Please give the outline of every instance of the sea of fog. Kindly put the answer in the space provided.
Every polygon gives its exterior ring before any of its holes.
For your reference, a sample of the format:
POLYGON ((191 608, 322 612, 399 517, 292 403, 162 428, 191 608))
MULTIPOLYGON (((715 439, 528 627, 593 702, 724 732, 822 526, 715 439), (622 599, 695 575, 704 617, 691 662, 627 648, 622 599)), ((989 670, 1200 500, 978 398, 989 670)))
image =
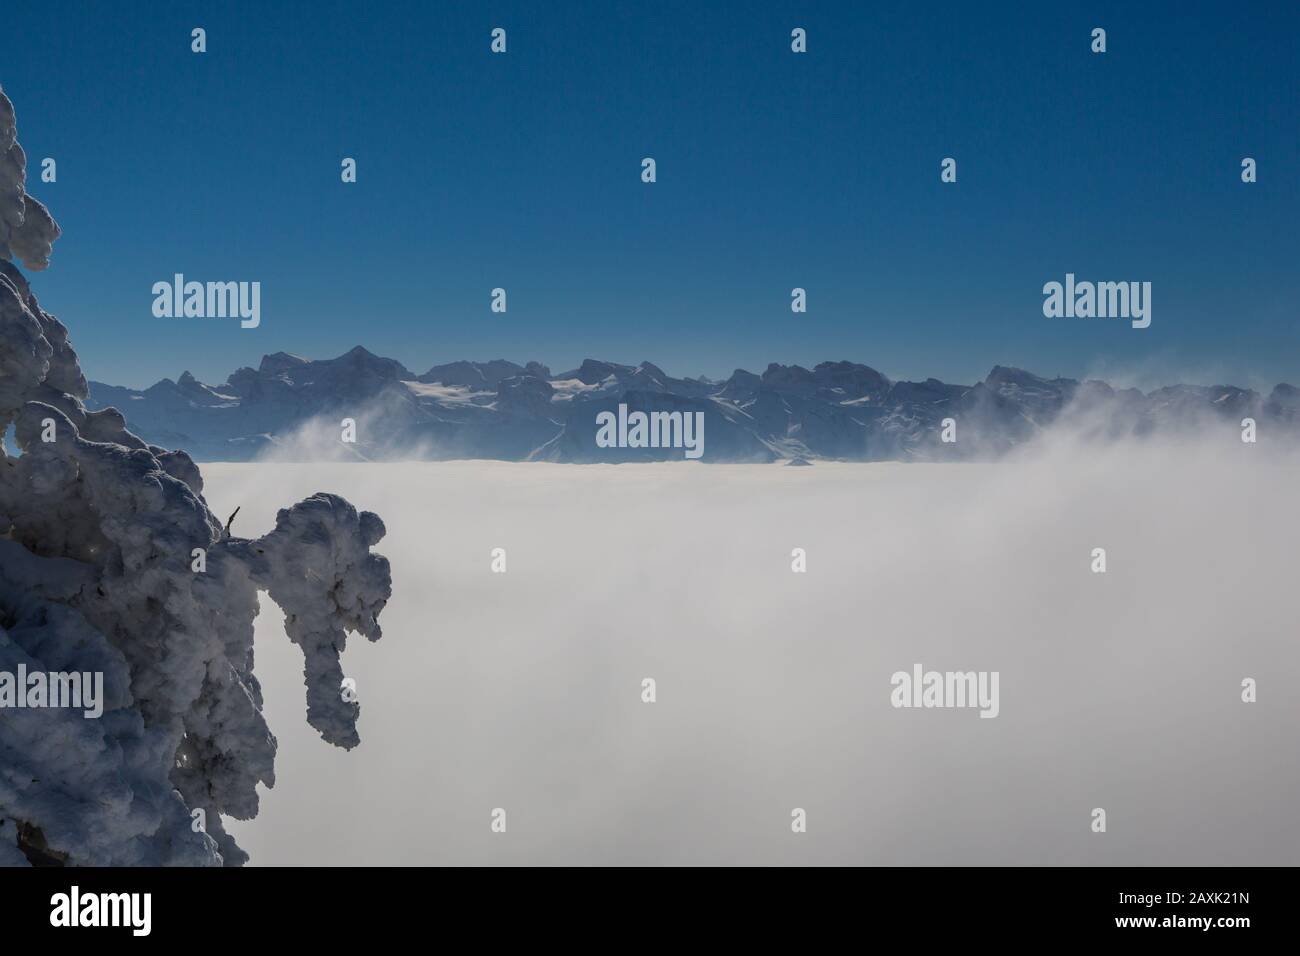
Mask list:
POLYGON ((257 864, 1300 864, 1300 787, 1296 555, 1300 469, 1249 446, 1215 448, 1058 447, 1002 464, 574 465, 499 462, 203 465, 208 503, 222 518, 239 506, 234 533, 253 536, 272 528, 276 510, 317 491, 333 491, 384 517, 394 589, 378 644, 351 637, 343 663, 361 700, 360 747, 348 753, 325 744, 305 723, 300 654, 282 634, 282 613, 264 598, 255 644, 269 723, 279 740, 276 787, 263 791, 260 816, 229 827, 257 864), (902 709, 891 706, 891 675, 914 668, 1000 672, 1000 715, 987 720, 972 709, 902 709), (806 810, 807 833, 791 832, 792 809, 806 810), (792 573, 792 549, 806 550, 807 573, 792 573), (1242 702, 1242 679, 1256 679, 1258 701, 1242 702), (655 678, 657 702, 642 703, 642 679, 655 678), (506 549, 506 573, 492 573, 492 549, 506 549), (1092 572, 1095 547, 1107 549, 1107 573, 1092 572), (1106 833, 1092 833, 1093 808, 1106 809, 1106 833), (506 833, 491 832, 493 809, 506 809, 506 833))

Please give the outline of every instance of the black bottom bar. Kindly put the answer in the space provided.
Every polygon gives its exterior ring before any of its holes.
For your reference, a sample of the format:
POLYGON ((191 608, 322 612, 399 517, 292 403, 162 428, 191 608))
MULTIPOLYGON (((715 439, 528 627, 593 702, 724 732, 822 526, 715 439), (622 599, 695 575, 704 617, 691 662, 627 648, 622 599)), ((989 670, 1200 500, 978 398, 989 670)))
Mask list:
POLYGON ((1282 930, 1295 871, 1275 868, 1172 868, 730 869, 725 872, 683 869, 552 870, 300 869, 249 868, 237 870, 0 869, 6 942, 37 936, 142 940, 227 942, 243 948, 269 941, 373 944, 388 933, 440 929, 490 941, 515 934, 538 941, 585 938, 661 943, 712 936, 809 942, 809 937, 848 931, 860 941, 907 932, 919 946, 946 939, 987 942, 1088 937, 1232 941, 1259 929, 1282 930), (148 936, 135 934, 145 925, 144 897, 118 894, 148 894, 148 936), (71 926, 73 922, 116 922, 118 926, 71 926))

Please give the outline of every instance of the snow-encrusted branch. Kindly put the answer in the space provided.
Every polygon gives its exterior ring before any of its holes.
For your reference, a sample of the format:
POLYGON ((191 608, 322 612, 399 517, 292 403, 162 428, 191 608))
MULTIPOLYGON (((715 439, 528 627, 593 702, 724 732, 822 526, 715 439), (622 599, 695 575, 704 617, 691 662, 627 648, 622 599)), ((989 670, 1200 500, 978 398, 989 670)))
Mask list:
POLYGON ((0 91, 0 431, 12 426, 20 457, 0 451, 0 673, 102 673, 102 716, 92 719, 76 708, 0 709, 0 865, 38 863, 89 865, 240 864, 248 858, 221 826, 221 815, 249 819, 258 811, 257 783, 273 786, 276 742, 262 715, 262 691, 253 672, 253 624, 263 590, 286 612, 286 631, 304 653, 308 720, 328 742, 348 748, 357 745, 358 704, 344 699, 340 661, 348 630, 379 639, 378 616, 392 592, 388 561, 370 550, 385 534, 382 520, 334 495, 320 493, 278 513, 275 530, 255 540, 234 538, 205 505, 201 473, 187 454, 150 445, 129 432, 116 409, 86 410, 87 383, 62 323, 42 310, 11 257, 44 269, 59 230, 46 209, 25 193, 25 157, 17 143, 12 105, 0 91))

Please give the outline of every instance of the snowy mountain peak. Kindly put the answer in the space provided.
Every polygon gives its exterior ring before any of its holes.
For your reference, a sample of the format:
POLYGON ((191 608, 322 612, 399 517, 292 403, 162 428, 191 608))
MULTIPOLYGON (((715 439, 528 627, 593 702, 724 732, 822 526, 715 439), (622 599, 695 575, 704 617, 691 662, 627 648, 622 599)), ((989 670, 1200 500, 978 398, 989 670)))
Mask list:
POLYGON ((812 368, 771 363, 761 375, 738 368, 724 382, 675 377, 648 360, 634 366, 587 357, 576 369, 555 375, 538 362, 460 360, 434 366, 418 377, 400 363, 357 346, 335 359, 312 360, 282 352, 265 356, 257 369, 241 368, 220 386, 205 386, 186 371, 176 383, 165 380, 141 392, 91 382, 91 408, 117 406, 135 432, 159 445, 188 448, 198 459, 244 459, 286 441, 311 420, 383 410, 369 422, 360 449, 365 456, 404 455, 416 448, 422 457, 579 461, 611 460, 592 444, 595 414, 624 404, 644 410, 702 411, 710 437, 706 461, 759 461, 783 458, 870 460, 993 457, 1031 439, 1069 410, 1084 410, 1106 422, 1106 432, 1145 434, 1156 429, 1229 426, 1249 414, 1295 437, 1300 431, 1300 389, 1281 383, 1265 399, 1253 391, 1232 386, 1173 385, 1145 394, 1135 389, 1117 390, 1103 382, 1043 377, 1023 369, 999 365, 975 385, 948 384, 932 377, 921 382, 895 381, 867 365, 845 360, 820 362, 812 368), (961 445, 942 445, 937 434, 945 418, 963 421, 961 445))

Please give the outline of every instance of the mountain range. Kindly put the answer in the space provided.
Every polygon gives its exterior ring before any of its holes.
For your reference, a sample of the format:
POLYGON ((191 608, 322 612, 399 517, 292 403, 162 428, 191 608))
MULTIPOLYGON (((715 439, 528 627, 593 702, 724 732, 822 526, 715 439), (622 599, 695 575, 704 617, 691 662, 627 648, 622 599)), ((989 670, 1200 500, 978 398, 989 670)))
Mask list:
POLYGON ((118 407, 132 431, 152 444, 185 450, 198 460, 244 461, 269 453, 298 458, 326 457, 533 460, 564 462, 608 462, 681 458, 680 448, 597 448, 595 416, 625 403, 629 410, 704 412, 706 462, 834 459, 856 461, 995 458, 1058 422, 1070 422, 1100 438, 1219 427, 1240 429, 1243 417, 1256 419, 1260 433, 1300 438, 1300 388, 1280 383, 1267 395, 1234 386, 1172 385, 1149 392, 1114 388, 1102 381, 1044 377, 1000 365, 974 385, 894 381, 868 366, 847 361, 824 362, 811 369, 772 363, 760 374, 738 369, 724 381, 674 377, 647 361, 635 366, 590 359, 559 375, 539 363, 455 361, 416 375, 399 362, 357 347, 335 359, 311 360, 282 352, 265 356, 257 368, 240 368, 221 385, 205 385, 188 372, 140 391, 91 381, 89 408, 118 407), (355 444, 339 441, 344 417, 357 422, 355 444), (940 440, 946 419, 954 421, 951 443, 940 440))

